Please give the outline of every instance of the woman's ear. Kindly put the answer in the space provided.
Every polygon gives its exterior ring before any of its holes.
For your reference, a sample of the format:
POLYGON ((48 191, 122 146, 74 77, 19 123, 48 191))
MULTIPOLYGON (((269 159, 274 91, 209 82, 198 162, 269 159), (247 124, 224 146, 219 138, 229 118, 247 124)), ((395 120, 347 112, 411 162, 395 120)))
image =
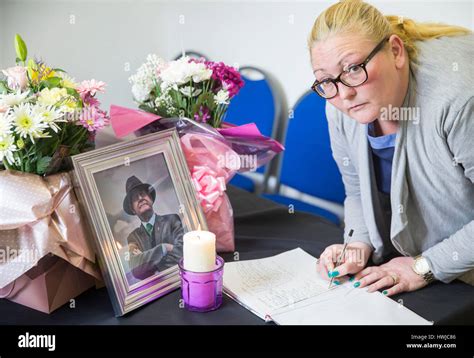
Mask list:
POLYGON ((389 40, 389 44, 391 53, 392 58, 393 57, 395 65, 397 69, 402 69, 405 64, 407 60, 407 53, 405 49, 403 41, 399 36, 394 34, 390 36, 389 40))

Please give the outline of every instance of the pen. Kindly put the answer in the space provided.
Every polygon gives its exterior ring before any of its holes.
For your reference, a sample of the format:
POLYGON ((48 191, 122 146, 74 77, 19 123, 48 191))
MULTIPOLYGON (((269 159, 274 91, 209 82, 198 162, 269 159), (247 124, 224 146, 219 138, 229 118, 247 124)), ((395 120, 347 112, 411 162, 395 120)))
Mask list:
MULTIPOLYGON (((344 257, 346 249, 350 239, 351 238, 354 231, 355 230, 351 229, 348 236, 350 236, 349 237, 343 247, 343 249, 337 260, 335 267, 335 268, 340 265, 341 259, 344 257)), ((332 277, 329 284, 328 289, 331 288, 332 282, 333 284, 334 277, 332 277)))

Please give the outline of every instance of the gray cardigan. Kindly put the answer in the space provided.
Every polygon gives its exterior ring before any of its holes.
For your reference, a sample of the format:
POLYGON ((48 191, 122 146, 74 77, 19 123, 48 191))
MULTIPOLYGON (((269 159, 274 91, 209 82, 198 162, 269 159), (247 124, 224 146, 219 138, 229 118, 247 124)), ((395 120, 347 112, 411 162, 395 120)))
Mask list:
POLYGON ((474 276, 474 86, 474 35, 447 37, 417 43, 420 51, 418 64, 410 64, 409 88, 403 107, 414 108, 407 117, 401 118, 394 152, 391 182, 391 225, 385 238, 379 229, 383 213, 376 196, 378 192, 373 169, 370 147, 367 138, 366 125, 361 124, 344 114, 328 103, 326 109, 333 154, 343 177, 346 194, 344 205, 345 224, 346 230, 354 229, 353 241, 360 241, 371 245, 374 250, 372 258, 376 264, 381 262, 390 242, 403 255, 412 257, 421 254, 427 258, 436 279, 447 283, 464 274, 464 278, 474 276))

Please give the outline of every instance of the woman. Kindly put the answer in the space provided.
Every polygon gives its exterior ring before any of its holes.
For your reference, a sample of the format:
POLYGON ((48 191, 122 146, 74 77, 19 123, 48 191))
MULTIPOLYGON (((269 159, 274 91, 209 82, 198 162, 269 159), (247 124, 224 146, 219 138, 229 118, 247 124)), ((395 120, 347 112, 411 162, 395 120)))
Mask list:
POLYGON ((354 286, 374 291, 381 290, 387 295, 416 290, 437 279, 446 283, 458 278, 473 282, 474 262, 474 106, 473 76, 474 39, 469 30, 453 26, 418 23, 393 16, 384 16, 376 9, 363 1, 346 0, 329 7, 316 20, 309 38, 311 61, 316 80, 311 88, 328 101, 326 110, 333 154, 342 175, 346 193, 344 206, 346 231, 353 230, 347 249, 340 265, 335 267, 343 245, 331 245, 319 256, 318 271, 327 279, 335 276, 336 284, 347 275, 355 275, 354 286), (366 267, 370 257, 375 265, 366 267))

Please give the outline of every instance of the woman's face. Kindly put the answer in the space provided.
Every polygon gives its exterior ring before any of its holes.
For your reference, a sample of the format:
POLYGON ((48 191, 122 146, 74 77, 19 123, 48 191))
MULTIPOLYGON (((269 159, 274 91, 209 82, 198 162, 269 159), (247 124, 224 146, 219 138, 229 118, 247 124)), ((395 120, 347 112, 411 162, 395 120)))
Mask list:
MULTIPOLYGON (((408 63, 401 38, 393 34, 389 40, 377 54, 371 59, 366 68, 368 75, 367 81, 358 87, 348 87, 338 82, 338 93, 334 98, 327 100, 341 111, 360 123, 367 124, 377 119, 382 108, 395 107, 401 106, 405 97, 408 83, 408 63)), ((328 78, 336 78, 340 73, 351 65, 362 63, 378 44, 357 35, 331 36, 323 41, 318 41, 311 50, 312 67, 317 80, 322 80, 328 78)))

